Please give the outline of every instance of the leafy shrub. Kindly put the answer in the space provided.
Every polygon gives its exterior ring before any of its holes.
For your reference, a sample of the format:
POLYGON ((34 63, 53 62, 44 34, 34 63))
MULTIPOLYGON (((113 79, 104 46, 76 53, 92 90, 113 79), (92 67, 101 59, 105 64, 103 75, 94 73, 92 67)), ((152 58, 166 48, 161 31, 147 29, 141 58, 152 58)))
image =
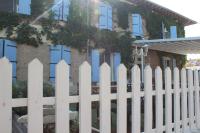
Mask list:
MULTIPOLYGON (((27 98, 27 81, 16 81, 13 85, 12 90, 13 94, 12 92, 12 97, 15 98, 27 98)), ((51 83, 47 82, 43 83, 43 96, 46 97, 50 97, 55 95, 54 88, 54 87, 51 83)))

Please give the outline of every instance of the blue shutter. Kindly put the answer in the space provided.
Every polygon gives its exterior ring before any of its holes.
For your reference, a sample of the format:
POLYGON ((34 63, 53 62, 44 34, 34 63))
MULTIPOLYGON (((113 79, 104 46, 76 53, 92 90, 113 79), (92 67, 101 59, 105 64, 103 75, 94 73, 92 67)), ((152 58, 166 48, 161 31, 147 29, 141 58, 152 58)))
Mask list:
POLYGON ((18 13, 22 14, 31 15, 31 6, 30 8, 31 4, 31 0, 19 0, 18 11, 18 13))
POLYGON ((106 19, 108 19, 107 15, 108 17, 107 9, 107 5, 103 3, 101 3, 100 6, 99 13, 100 11, 99 22, 99 28, 102 29, 107 29, 108 25, 107 27, 108 23, 107 22, 108 20, 106 19))
POLYGON ((91 57, 92 71, 92 81, 94 82, 98 82, 99 80, 99 74, 100 60, 100 55, 98 50, 92 50, 91 57))
POLYGON ((133 30, 132 28, 133 34, 135 36, 142 36, 143 35, 142 24, 142 19, 140 14, 132 14, 132 26, 133 30))
POLYGON ((119 53, 113 53, 113 77, 112 81, 117 81, 117 71, 119 64, 120 66, 121 60, 121 54, 119 53))
POLYGON ((12 72, 13 70, 12 75, 13 79, 16 80, 16 64, 17 60, 16 55, 17 54, 16 51, 16 43, 12 41, 6 40, 5 39, 4 46, 4 56, 7 57, 12 64, 12 72))
POLYGON ((108 6, 108 20, 107 18, 108 22, 108 29, 111 30, 112 30, 112 7, 110 6, 108 6))
POLYGON ((68 0, 64 0, 64 1, 63 5, 64 3, 63 10, 63 20, 67 21, 68 15, 69 17, 69 11, 70 1, 68 0))
POLYGON ((4 57, 3 56, 3 39, 0 39, 0 58, 4 57))
POLYGON ((70 48, 69 48, 65 46, 63 46, 62 51, 62 58, 61 59, 65 60, 67 64, 69 64, 70 66, 71 62, 71 53, 70 48))
POLYGON ((56 64, 58 64, 61 60, 65 60, 67 64, 69 64, 70 66, 71 62, 71 53, 70 48, 67 47, 62 45, 53 45, 55 46, 51 46, 50 49, 50 81, 54 82, 55 80, 55 70, 56 64))
POLYGON ((170 26, 170 38, 177 38, 177 27, 175 26, 170 26))
MULTIPOLYGON (((63 46, 62 47, 62 51, 61 56, 62 54, 61 60, 65 60, 65 62, 69 65, 71 65, 71 51, 69 47, 63 46)), ((70 76, 71 78, 71 74, 70 72, 70 76)), ((69 70, 71 68, 70 66, 69 70)))
POLYGON ((70 0, 54 0, 54 4, 53 11, 55 16, 53 17, 57 20, 65 20, 66 21, 69 14, 69 12, 70 0))
POLYGON ((143 37, 143 27, 141 14, 139 18, 140 22, 140 36, 143 37))
POLYGON ((50 81, 55 81, 55 69, 56 65, 61 59, 61 52, 62 46, 60 45, 54 45, 56 46, 51 46, 50 49, 50 81))
POLYGON ((54 5, 52 11, 53 9, 54 15, 54 19, 59 20, 63 19, 62 18, 62 0, 54 0, 54 5))

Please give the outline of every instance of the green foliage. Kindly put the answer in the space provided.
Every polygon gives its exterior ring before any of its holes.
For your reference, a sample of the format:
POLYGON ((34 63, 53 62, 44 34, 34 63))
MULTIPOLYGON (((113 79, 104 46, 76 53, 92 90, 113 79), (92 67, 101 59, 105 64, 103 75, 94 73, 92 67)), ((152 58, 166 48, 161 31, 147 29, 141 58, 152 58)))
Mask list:
MULTIPOLYGON (((32 11, 32 16, 28 17, 21 15, 9 13, 0 13, 1 20, 0 21, 0 30, 6 28, 7 37, 13 40, 20 44, 25 44, 35 46, 37 46, 43 43, 41 37, 46 36, 48 40, 55 44, 60 44, 68 46, 79 50, 80 51, 86 51, 88 47, 93 48, 103 48, 108 52, 112 52, 117 51, 121 53, 122 57, 122 62, 126 64, 129 68, 132 63, 132 49, 131 45, 133 41, 131 33, 127 32, 121 34, 114 31, 104 30, 100 30, 95 27, 90 26, 89 21, 91 17, 91 13, 93 9, 92 5, 87 6, 85 1, 75 0, 71 0, 71 7, 70 5, 68 20, 66 21, 58 21, 54 20, 54 13, 50 12, 49 18, 41 18, 38 22, 43 27, 41 32, 36 28, 29 24, 30 17, 37 17, 47 10, 52 7, 53 0, 34 0, 31 5, 32 11), (16 30, 16 36, 12 37, 15 33, 16 30)), ((177 21, 172 18, 160 15, 157 13, 143 7, 139 7, 135 6, 122 2, 118 0, 103 0, 106 2, 111 4, 113 8, 117 8, 117 12, 118 22, 119 26, 123 28, 123 29, 127 29, 129 25, 128 18, 130 13, 139 13, 145 18, 147 26, 147 30, 150 36, 150 39, 154 39, 161 38, 162 34, 161 32, 162 30, 161 24, 164 23, 168 30, 171 25, 176 25, 177 27, 178 37, 184 37, 184 26, 177 21)))
POLYGON ((34 27, 27 23, 22 23, 24 24, 19 25, 17 31, 17 37, 15 39, 18 43, 23 44, 31 45, 36 47, 40 44, 42 43, 41 34, 42 33, 38 32, 37 28, 34 27))
MULTIPOLYGON (((12 91, 12 97, 15 98, 27 98, 27 81, 17 81, 13 84, 12 91)), ((44 83, 43 84, 43 96, 46 97, 50 97, 55 95, 54 88, 51 83, 47 82, 46 82, 44 83)))
POLYGON ((121 54, 122 62, 123 63, 125 64, 128 69, 131 69, 133 62, 133 57, 132 53, 133 49, 132 46, 132 42, 136 40, 134 39, 133 39, 130 32, 127 32, 119 38, 119 42, 117 47, 121 54))
MULTIPOLYGON (((17 81, 15 82, 14 83, 12 89, 12 97, 15 98, 27 98, 27 81, 17 81)), ((54 88, 50 83, 46 82, 44 83, 43 84, 43 95, 44 97, 48 97, 55 96, 54 88)), ((27 113, 27 107, 16 107, 18 108, 13 108, 13 110, 16 114, 20 116, 28 114, 27 113)))
POLYGON ((162 21, 169 32, 170 26, 177 26, 177 33, 178 37, 185 37, 185 35, 184 26, 175 19, 176 18, 171 17, 167 17, 151 10, 152 9, 148 9, 142 6, 138 7, 139 6, 135 6, 122 2, 118 2, 111 0, 105 0, 108 2, 115 8, 117 9, 117 12, 118 24, 121 28, 126 29, 129 27, 129 14, 136 13, 137 13, 141 14, 146 21, 147 26, 146 27, 149 34, 150 39, 158 39, 162 38, 162 21))
POLYGON ((2 28, 14 27, 18 25, 20 21, 20 16, 17 14, 4 12, 0 12, 0 19, 1 17, 0 22, 0 30, 4 29, 2 28))
POLYGON ((33 0, 31 3, 31 14, 33 17, 37 17, 44 13, 46 11, 50 9, 53 4, 53 0, 33 0))

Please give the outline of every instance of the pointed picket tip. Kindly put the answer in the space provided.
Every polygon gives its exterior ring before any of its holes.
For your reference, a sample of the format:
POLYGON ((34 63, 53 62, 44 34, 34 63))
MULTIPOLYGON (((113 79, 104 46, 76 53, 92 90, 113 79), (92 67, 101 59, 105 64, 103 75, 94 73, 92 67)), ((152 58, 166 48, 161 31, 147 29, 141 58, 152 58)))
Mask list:
POLYGON ((122 72, 127 71, 127 69, 125 65, 124 64, 120 64, 118 68, 118 71, 124 71, 122 72))
POLYGON ((188 72, 188 76, 192 76, 193 72, 193 70, 189 69, 188 72))
POLYGON ((179 72, 179 70, 176 66, 174 69, 174 72, 179 72))
POLYGON ((0 59, 0 64, 6 64, 4 63, 8 64, 11 64, 7 58, 5 57, 4 57, 0 59))
POLYGON ((139 83, 140 81, 139 82, 140 78, 140 70, 139 66, 135 64, 132 68, 131 70, 132 76, 131 75, 132 79, 132 84, 139 83))
POLYGON ((162 72, 162 70, 160 66, 157 66, 155 70, 155 71, 162 72))
POLYGON ((138 65, 136 64, 132 67, 132 71, 140 69, 138 65))
POLYGON ((103 63, 100 67, 100 69, 105 70, 110 70, 110 66, 106 63, 103 63))
POLYGON ((164 70, 167 72, 169 72, 170 71, 171 73, 171 70, 170 67, 168 67, 164 70))
POLYGON ((179 70, 176 66, 174 69, 174 79, 179 78, 179 70))
POLYGON ((81 64, 80 69, 90 68, 89 69, 91 68, 90 64, 86 61, 85 61, 81 64))
POLYGON ((162 70, 158 65, 155 70, 155 76, 160 78, 161 76, 162 78, 162 70))
POLYGON ((144 68, 147 69, 151 69, 151 67, 152 66, 148 65, 144 68))
POLYGON ((36 58, 30 62, 28 66, 30 67, 32 66, 35 67, 33 66, 38 66, 42 67, 43 65, 40 61, 40 60, 36 58))
POLYGON ((181 71, 181 73, 186 73, 186 69, 184 68, 182 68, 181 71))
POLYGON ((68 65, 65 60, 60 60, 62 61, 59 61, 58 65, 68 65))
POLYGON ((57 65, 59 67, 69 68, 69 66, 66 62, 65 60, 61 60, 57 65))
POLYGON ((152 71, 152 68, 149 66, 151 65, 148 65, 146 66, 144 71, 146 72, 149 71, 147 72, 152 71))

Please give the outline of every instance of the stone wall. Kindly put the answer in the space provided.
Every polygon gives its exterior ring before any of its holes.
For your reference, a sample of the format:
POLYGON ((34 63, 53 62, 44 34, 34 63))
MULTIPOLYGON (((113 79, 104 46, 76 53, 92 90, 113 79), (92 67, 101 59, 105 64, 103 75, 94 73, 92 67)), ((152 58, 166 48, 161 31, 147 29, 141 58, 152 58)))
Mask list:
MULTIPOLYGON (((21 80, 23 81, 27 80, 28 76, 28 63, 34 59, 34 58, 38 58, 43 64, 44 70, 44 81, 49 81, 50 71, 50 58, 49 45, 42 45, 38 47, 36 47, 25 45, 17 45, 17 80, 21 80)), ((73 81, 73 84, 77 84, 78 82, 78 75, 79 67, 83 62, 87 60, 87 54, 85 53, 81 53, 77 50, 72 48, 71 51, 71 68, 70 66, 71 71, 70 72, 71 76, 71 81, 73 81)))
POLYGON ((35 58, 37 58, 43 63, 44 71, 44 80, 47 81, 49 80, 49 76, 50 68, 49 63, 50 65, 49 46, 47 45, 42 45, 38 47, 36 47, 25 45, 17 45, 17 80, 27 80, 28 64, 31 61, 35 58))

